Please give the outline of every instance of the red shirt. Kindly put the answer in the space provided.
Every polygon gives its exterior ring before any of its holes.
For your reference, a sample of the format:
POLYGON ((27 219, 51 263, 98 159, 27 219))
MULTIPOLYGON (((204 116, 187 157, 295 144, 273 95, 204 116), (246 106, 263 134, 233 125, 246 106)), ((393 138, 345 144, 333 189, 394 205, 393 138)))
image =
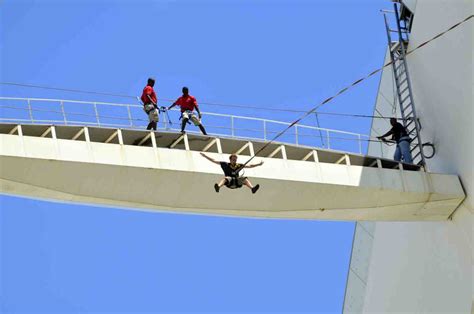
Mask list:
POLYGON ((194 109, 198 107, 197 101, 196 98, 190 95, 186 96, 183 95, 177 99, 175 103, 179 106, 181 107, 181 112, 183 112, 187 110, 193 111, 194 109))
POLYGON ((152 100, 156 105, 157 103, 157 98, 156 94, 152 86, 147 85, 143 90, 143 92, 141 98, 142 102, 145 104, 150 103, 150 99, 146 96, 149 95, 152 100))

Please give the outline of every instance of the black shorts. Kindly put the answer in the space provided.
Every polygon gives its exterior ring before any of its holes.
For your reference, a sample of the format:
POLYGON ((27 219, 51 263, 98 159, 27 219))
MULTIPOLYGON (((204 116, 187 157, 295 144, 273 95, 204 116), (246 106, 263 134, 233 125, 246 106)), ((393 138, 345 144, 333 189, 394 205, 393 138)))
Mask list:
POLYGON ((248 178, 246 177, 225 177, 226 181, 225 182, 225 186, 231 189, 240 188, 243 186, 243 182, 248 178))

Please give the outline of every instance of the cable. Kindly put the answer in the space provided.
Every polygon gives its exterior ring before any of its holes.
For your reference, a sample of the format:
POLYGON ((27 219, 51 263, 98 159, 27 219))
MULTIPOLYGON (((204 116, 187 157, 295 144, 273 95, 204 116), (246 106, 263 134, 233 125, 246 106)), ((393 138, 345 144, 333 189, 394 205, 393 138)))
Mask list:
MULTIPOLYGON (((136 96, 121 94, 101 92, 64 88, 51 87, 39 85, 25 84, 10 82, 0 82, 1 85, 5 85, 25 87, 53 90, 69 92, 89 94, 128 98, 135 99, 136 96)), ((361 82, 379 72, 384 68, 392 64, 392 62, 389 62, 380 68, 370 73, 366 76, 354 82, 350 85, 342 89, 338 93, 322 102, 321 104, 310 111, 311 114, 321 106, 335 98, 361 82)), ((406 52, 405 56, 408 55, 432 41, 438 38, 472 18, 473 14, 466 18, 428 40, 422 43, 412 50, 406 52)), ((269 110, 269 108, 260 107, 217 103, 202 102, 200 103, 213 106, 232 107, 257 110, 269 110)), ((367 118, 376 118, 387 119, 391 117, 367 115, 350 114, 327 112, 319 112, 319 114, 329 115, 344 116, 367 118)), ((308 111, 277 108, 272 108, 271 111, 302 113, 306 113, 308 111)), ((172 99, 160 98, 163 101, 168 101, 175 102, 172 99)))
POLYGON ((89 91, 74 89, 65 88, 51 87, 39 85, 26 84, 9 82, 0 82, 1 85, 6 85, 15 86, 26 87, 43 89, 61 91, 77 93, 90 94, 118 97, 127 98, 131 98, 135 99, 135 96, 126 95, 122 94, 107 93, 103 92, 89 91))
MULTIPOLYGON (((64 113, 62 111, 54 110, 30 108, 21 108, 16 106, 0 105, 0 108, 4 108, 9 109, 25 111, 44 112, 60 114, 62 115, 64 113)), ((329 139, 336 140, 344 141, 371 142, 382 142, 375 138, 362 139, 332 136, 329 136, 329 139)), ((147 122, 147 119, 133 118, 125 118, 118 116, 100 116, 100 118, 106 119, 121 120, 130 121, 147 122)), ((77 116, 90 117, 95 119, 98 117, 94 114, 91 114, 75 112, 67 112, 66 115, 73 116, 77 116)), ((240 128, 233 128, 233 130, 237 131, 258 132, 262 132, 262 129, 240 128)), ((220 125, 208 125, 209 128, 213 128, 222 129, 232 130, 231 127, 220 125)), ((307 137, 316 138, 321 137, 321 135, 305 134, 299 133, 297 136, 309 138, 307 137)), ((42 122, 55 121, 53 120, 48 120, 34 119, 31 121, 44 121, 42 122)), ((266 133, 269 134, 276 134, 279 132, 267 130, 266 133)), ((79 121, 74 121, 77 123, 95 123, 97 122, 79 121)), ((161 121, 157 123, 160 125, 167 125, 167 123, 161 121)), ((6 120, 11 121, 15 121, 18 120, 14 118, 10 119, 6 118, 6 120)), ((288 133, 289 136, 296 136, 296 133, 288 133)), ((113 125, 124 126, 119 124, 110 124, 113 125)), ((106 123, 102 123, 102 125, 110 125, 106 123)), ((169 128, 172 129, 179 130, 179 128, 169 128)), ((326 145, 322 142, 322 148, 326 145)), ((62 119, 57 121, 63 121, 62 119)), ((319 129, 320 133, 322 131, 319 129)))
MULTIPOLYGON (((320 107, 328 103, 358 84, 374 75, 393 63, 393 61, 390 61, 379 68, 371 72, 365 76, 355 81, 351 84, 342 89, 332 96, 327 98, 312 109, 304 113, 304 115, 294 121, 287 127, 277 134, 273 139, 268 142, 261 148, 248 160, 242 165, 241 170, 262 151, 292 127, 311 114, 316 112, 320 107)), ((449 28, 420 44, 413 49, 406 52, 405 57, 440 37, 472 18, 474 15, 470 15, 463 20, 453 25, 449 28)), ((74 89, 55 88, 33 85, 28 85, 28 87, 45 88, 73 92, 93 94, 112 96, 120 97, 135 98, 134 96, 108 93, 85 91, 74 89)), ((22 84, 7 82, 0 82, 0 84, 6 85, 27 86, 26 84, 22 84)), ((209 105, 219 105, 214 103, 206 103, 209 105)), ((244 107, 249 109, 252 107, 244 107)), ((256 107, 252 108, 256 110, 256 107)))
MULTIPOLYGON (((262 151, 282 135, 288 130, 292 127, 300 122, 300 121, 316 111, 318 109, 325 104, 331 101, 335 98, 344 93, 349 89, 372 76, 377 73, 381 71, 386 67, 392 64, 394 61, 390 61, 379 68, 371 72, 367 75, 355 81, 351 84, 342 89, 338 92, 332 96, 326 99, 320 103, 311 110, 305 113, 304 115, 293 122, 287 127, 277 134, 273 139, 268 142, 261 148, 248 160, 241 166, 241 170, 262 151)), ((472 18, 474 15, 471 15, 463 20, 455 24, 449 28, 424 42, 420 44, 412 50, 406 52, 405 55, 406 56, 410 54, 436 39, 442 36, 453 29, 472 18)))
MULTIPOLYGON (((376 115, 352 114, 348 113, 326 112, 317 112, 318 115, 324 115, 341 116, 357 118, 385 119, 390 119, 394 117, 390 116, 376 115)), ((259 107, 253 107, 234 105, 222 105, 224 104, 218 106, 234 107, 237 106, 243 108, 269 111, 269 108, 259 107)), ((276 108, 272 108, 271 111, 289 112, 296 113, 306 113, 306 111, 302 110, 282 109, 276 108)), ((0 82, 0 84, 7 85, 18 85, 26 87, 33 87, 44 88, 39 86, 18 84, 16 83, 0 82)), ((214 105, 205 102, 201 102, 201 104, 214 105)), ((50 89, 57 89, 50 87, 44 87, 50 89)), ((108 95, 114 95, 116 94, 106 94, 108 95)), ((160 98, 161 101, 165 99, 160 98)), ((105 94, 107 93, 99 93, 101 94, 105 94)), ((136 99, 136 97, 133 98, 136 99)), ((63 89, 58 89, 61 90, 63 89)), ((96 92, 91 92, 94 93, 96 92)))

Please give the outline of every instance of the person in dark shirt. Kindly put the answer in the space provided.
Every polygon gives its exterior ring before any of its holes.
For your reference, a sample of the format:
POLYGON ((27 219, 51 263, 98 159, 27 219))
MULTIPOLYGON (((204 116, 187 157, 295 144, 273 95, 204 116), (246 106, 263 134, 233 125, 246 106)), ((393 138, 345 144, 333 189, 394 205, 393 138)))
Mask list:
POLYGON ((144 110, 147 114, 149 119, 149 123, 146 130, 152 130, 150 129, 157 130, 157 124, 159 120, 159 114, 157 104, 157 97, 155 92, 153 88, 155 84, 155 80, 153 78, 149 78, 147 82, 147 86, 143 90, 141 98, 140 98, 144 106, 144 110))
POLYGON ((259 184, 253 186, 249 179, 246 177, 242 177, 239 173, 242 168, 252 168, 263 165, 263 161, 256 164, 243 166, 242 164, 237 163, 237 155, 233 154, 229 157, 230 162, 220 162, 215 160, 203 153, 200 154, 210 161, 221 166, 225 176, 220 182, 215 184, 214 187, 216 192, 219 192, 220 188, 225 185, 227 187, 233 189, 240 188, 244 185, 251 189, 252 193, 256 193, 260 186, 259 184))
POLYGON ((203 134, 207 135, 206 131, 201 121, 202 115, 199 109, 196 98, 193 96, 189 95, 189 91, 188 87, 183 87, 182 90, 183 95, 176 100, 168 109, 169 110, 175 106, 179 106, 181 111, 182 124, 181 127, 181 133, 185 133, 185 127, 188 121, 191 120, 195 126, 198 126, 203 134), (198 117, 193 113, 194 109, 198 112, 198 117))
POLYGON ((394 160, 399 161, 403 161, 405 163, 413 164, 410 148, 410 144, 411 140, 407 133, 406 129, 402 124, 398 123, 396 118, 391 118, 390 123, 392 126, 391 130, 381 136, 376 137, 381 140, 386 142, 385 137, 392 135, 392 140, 396 141, 396 149, 394 155, 394 160))

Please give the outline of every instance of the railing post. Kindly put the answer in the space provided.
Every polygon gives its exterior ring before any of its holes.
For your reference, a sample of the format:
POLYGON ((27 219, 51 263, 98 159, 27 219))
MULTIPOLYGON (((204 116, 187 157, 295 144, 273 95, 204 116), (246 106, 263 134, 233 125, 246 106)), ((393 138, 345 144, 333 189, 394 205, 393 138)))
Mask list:
POLYGON ((359 154, 362 154, 362 149, 361 136, 362 135, 358 134, 359 151, 359 154))
POLYGON ((32 123, 34 123, 33 118, 32 108, 31 106, 30 99, 27 99, 27 103, 28 107, 29 115, 31 122, 32 123))
MULTIPOLYGON (((172 128, 172 124, 170 124, 171 122, 169 119, 169 113, 170 112, 166 111, 162 114, 164 121, 164 126, 165 130, 170 130, 172 128)), ((165 110, 167 110, 166 108, 165 110)))
POLYGON ((235 134, 234 133, 234 116, 231 116, 231 135, 233 138, 235 134))
POLYGON ((67 125, 67 118, 65 112, 64 104, 62 100, 60 102, 61 111, 63 116, 64 124, 65 125, 67 125))
POLYGON ((326 130, 327 135, 326 133, 327 141, 327 148, 330 149, 330 143, 329 130, 326 130))
POLYGON ((263 128, 264 136, 264 140, 265 142, 267 138, 266 135, 266 120, 263 120, 263 128))
POLYGON ((133 128, 133 122, 131 114, 130 105, 131 104, 127 104, 127 110, 128 114, 129 122, 130 127, 133 128))
POLYGON ((94 107, 95 114, 96 116, 97 124, 100 128, 100 123, 98 111, 96 102, 93 103, 94 107))
POLYGON ((298 139, 298 127, 299 126, 295 125, 295 140, 296 138, 295 144, 297 145, 299 144, 298 139))

